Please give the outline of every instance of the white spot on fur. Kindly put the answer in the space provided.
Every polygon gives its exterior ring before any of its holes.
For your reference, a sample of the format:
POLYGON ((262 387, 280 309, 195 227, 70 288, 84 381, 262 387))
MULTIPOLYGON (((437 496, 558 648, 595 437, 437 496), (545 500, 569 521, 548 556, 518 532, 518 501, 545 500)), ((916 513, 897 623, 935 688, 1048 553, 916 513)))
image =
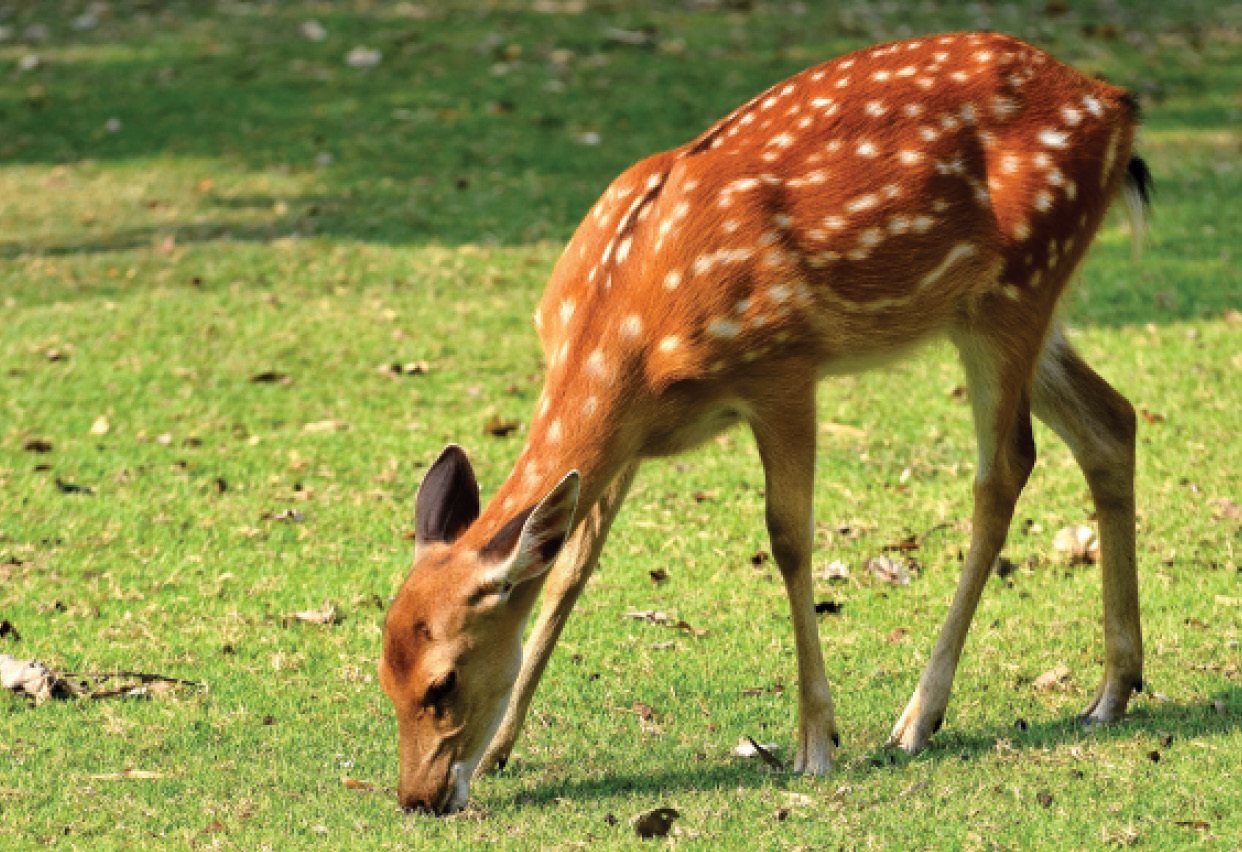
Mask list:
POLYGON ((930 230, 934 223, 933 218, 924 214, 916 216, 912 221, 911 226, 915 233, 923 234, 930 230))
POLYGON ((898 153, 898 158, 901 164, 906 165, 912 165, 916 164, 922 160, 924 156, 921 152, 913 150, 903 150, 898 153))
POLYGON ((842 230, 846 225, 846 221, 843 217, 836 215, 829 215, 822 220, 824 227, 830 230, 842 230))
POLYGON ((908 102, 902 108, 902 113, 908 117, 915 118, 922 114, 924 110, 922 104, 915 102, 908 102))
POLYGON ((594 396, 588 396, 584 402, 582 408, 582 415, 585 417, 590 417, 594 415, 598 407, 598 399, 594 396))
POLYGON ((671 270, 665 274, 663 281, 663 285, 666 290, 674 290, 680 285, 682 278, 680 271, 676 270, 671 270))
POLYGON ((585 365, 585 368, 588 373, 598 378, 605 378, 607 370, 604 353, 600 349, 596 349, 589 355, 585 365))
POLYGON ((641 334, 642 328, 642 322, 640 317, 636 314, 630 314, 620 323, 620 332, 623 337, 632 338, 636 338, 641 334))
POLYGON ((661 339, 658 345, 658 349, 662 352, 669 353, 677 349, 680 345, 680 340, 678 336, 674 335, 670 335, 661 339))
POLYGON ((883 239, 883 235, 879 228, 872 227, 864 230, 859 236, 859 244, 864 247, 868 248, 872 248, 878 245, 883 239))
POLYGON ((556 419, 551 423, 546 431, 545 436, 546 440, 550 443, 556 443, 560 441, 563 431, 560 419, 556 419))
POLYGON ((1068 142, 1068 133, 1051 128, 1046 128, 1038 133, 1038 139, 1040 143, 1048 147, 1061 149, 1066 147, 1068 142))
POLYGON ((740 327, 736 321, 724 318, 715 318, 708 325, 706 331, 709 336, 725 340, 735 338, 740 331, 740 327))
POLYGON ((874 157, 878 154, 878 150, 875 144, 868 141, 864 141, 857 146, 856 153, 860 156, 869 158, 874 157))
POLYGON ((617 250, 617 263, 622 263, 628 255, 632 244, 632 238, 627 236, 619 244, 617 250))
POLYGON ((1037 210, 1041 212, 1047 212, 1051 209, 1052 203, 1052 197, 1050 193, 1045 190, 1041 190, 1034 196, 1034 205, 1037 210))
POLYGON ((874 194, 869 193, 853 199, 846 204, 844 209, 850 214, 864 211, 875 207, 878 203, 878 197, 874 194))
POLYGON ((864 110, 868 115, 875 117, 881 117, 888 111, 883 102, 879 100, 871 100, 865 105, 864 110))
POLYGON ((567 324, 572 317, 575 310, 575 302, 571 299, 565 299, 560 303, 559 313, 562 324, 567 324))
POLYGON ((1016 239, 1025 240, 1030 236, 1030 228, 1027 222, 1023 220, 1019 220, 1013 227, 1013 233, 1016 239))
POLYGON ((1092 95, 1084 95, 1083 99, 1084 107, 1095 117, 1100 117, 1103 113, 1102 103, 1092 95))

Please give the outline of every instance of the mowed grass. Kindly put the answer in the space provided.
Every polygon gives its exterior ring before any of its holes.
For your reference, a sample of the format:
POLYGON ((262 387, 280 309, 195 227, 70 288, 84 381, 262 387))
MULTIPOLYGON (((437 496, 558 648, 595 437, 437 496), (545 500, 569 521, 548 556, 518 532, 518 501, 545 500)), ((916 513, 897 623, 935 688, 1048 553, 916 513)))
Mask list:
POLYGON ((657 805, 680 810, 671 843, 705 848, 1235 846, 1242 835, 1239 524, 1242 406, 1237 198, 1242 190, 1242 20, 1232 4, 1029 2, 938 11, 932 5, 777 3, 565 3, 167 3, 115 4, 89 21, 86 3, 16 4, 0 54, 0 613, 21 635, 0 637, 0 651, 76 672, 138 669, 202 683, 152 697, 29 703, 0 695, 0 846, 136 847, 604 847, 636 844, 631 817, 657 805), (750 436, 738 430, 681 459, 647 464, 547 674, 510 770, 476 784, 470 809, 443 821, 402 815, 395 804, 395 722, 374 678, 383 614, 411 559, 412 499, 423 471, 448 440, 465 444, 490 495, 516 458, 540 383, 541 357, 528 319, 561 246, 597 194, 631 160, 683 141, 754 92, 811 63, 877 40, 979 25, 1012 32, 1138 91, 1148 115, 1140 146, 1159 182, 1153 228, 1142 263, 1133 262, 1120 216, 1108 221, 1064 311, 1080 350, 1140 408, 1139 547, 1149 686, 1120 725, 1083 732, 1073 722, 1096 688, 1102 663, 1099 572, 1057 561, 1054 532, 1091 516, 1086 488, 1063 445, 1037 425, 1040 458, 1005 552, 1018 570, 989 584, 968 643, 945 728, 918 758, 890 755, 881 745, 916 681, 951 597, 966 540, 974 445, 953 352, 941 344, 890 370, 822 385, 816 567, 842 559, 849 581, 817 581, 817 598, 843 605, 820 624, 844 742, 834 774, 813 781, 729 756, 745 734, 790 754, 796 722, 795 658, 782 587, 764 548, 761 468, 750 436), (909 534, 922 537, 912 584, 895 588, 870 579, 862 563, 909 534), (705 632, 702 636, 624 618, 629 610, 660 610, 705 632), (342 620, 322 627, 287 618, 329 601, 342 620), (354 69, 344 59, 359 44, 383 52, 378 66, 354 69), (1060 664, 1072 672, 1063 688, 1042 692, 1032 681, 1060 664), (520 423, 507 439, 484 432, 493 415, 520 423), (426 361, 425 374, 395 376, 380 366, 426 361), (316 42, 300 29, 314 18, 326 36, 316 42))

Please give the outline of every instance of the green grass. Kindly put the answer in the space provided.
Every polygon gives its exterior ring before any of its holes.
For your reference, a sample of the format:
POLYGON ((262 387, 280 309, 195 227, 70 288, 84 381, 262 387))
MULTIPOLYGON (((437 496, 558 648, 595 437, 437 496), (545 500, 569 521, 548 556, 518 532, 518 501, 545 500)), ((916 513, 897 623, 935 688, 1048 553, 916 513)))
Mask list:
POLYGON ((179 675, 207 686, 149 698, 44 703, 0 696, 0 847, 222 846, 232 848, 630 845, 632 816, 660 804, 679 808, 677 844, 704 848, 1234 846, 1242 833, 1239 525, 1214 500, 1242 502, 1237 258, 1242 55, 1238 6, 1212 3, 1019 3, 944 10, 888 4, 647 4, 615 0, 578 13, 531 12, 534 3, 219 3, 115 3, 92 30, 69 25, 85 3, 15 4, 0 60, 0 616, 20 630, 0 651, 74 671, 133 669, 179 675), (562 243, 600 190, 629 161, 685 140, 735 104, 800 67, 872 41, 973 25, 1008 30, 1140 92, 1148 116, 1140 146, 1159 182, 1153 232, 1142 264, 1131 262, 1125 229, 1110 219, 1065 309, 1081 350, 1147 414, 1140 433, 1140 557, 1150 691, 1120 725, 1084 733, 1071 721, 1095 687, 1102 663, 1098 572, 1058 564, 1050 546, 1056 529, 1089 518, 1087 491, 1063 446, 1037 426, 1040 457, 1006 552, 1020 570, 990 585, 977 616, 944 730, 919 758, 891 757, 880 746, 920 673, 957 578, 974 452, 967 408, 950 393, 961 377, 946 346, 886 372, 824 383, 821 417, 862 431, 824 433, 819 457, 817 566, 839 557, 853 568, 853 580, 817 590, 845 607, 820 623, 844 741, 837 771, 820 781, 789 777, 728 755, 743 734, 790 749, 795 723, 793 638, 775 568, 750 562, 764 542, 760 468, 750 436, 737 431, 678 461, 646 466, 539 692, 511 772, 476 784, 470 809, 444 821, 404 816, 395 806, 395 722, 373 675, 385 605, 410 564, 413 495, 425 467, 450 439, 469 448, 487 494, 501 482, 522 441, 483 433, 490 414, 527 421, 540 383, 540 356, 528 318, 562 243), (886 544, 947 522, 916 555, 922 568, 908 588, 877 585, 859 567, 886 544), (622 618, 629 609, 662 609, 708 631, 702 638, 622 618), (285 615, 332 600, 344 621, 328 627, 286 623, 285 615), (1061 662, 1074 673, 1065 691, 1039 692, 1031 680, 1061 662), (375 69, 348 68, 343 56, 359 43, 384 51, 375 69), (606 28, 655 29, 654 48, 618 44, 606 28), (391 378, 377 366, 427 360, 427 375, 391 378), (311 17, 328 31, 321 43, 298 35, 311 17), (26 45, 21 34, 41 22, 48 41, 26 45), (264 370, 287 374, 288 384, 250 382, 264 370), (51 454, 24 451, 32 437, 52 442, 51 454), (93 494, 62 493, 57 480, 93 488, 93 494), (372 792, 344 787, 342 775, 376 785, 372 792), (129 768, 159 777, 109 780, 129 768))

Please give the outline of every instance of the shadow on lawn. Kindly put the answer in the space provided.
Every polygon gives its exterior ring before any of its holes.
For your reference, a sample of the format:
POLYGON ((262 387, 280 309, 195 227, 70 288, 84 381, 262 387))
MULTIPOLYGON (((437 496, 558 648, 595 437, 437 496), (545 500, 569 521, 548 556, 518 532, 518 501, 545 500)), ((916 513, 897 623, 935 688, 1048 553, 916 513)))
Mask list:
MULTIPOLYGON (((899 768, 915 761, 974 761, 996 752, 1001 747, 1018 751, 1050 748, 1073 743, 1129 739, 1138 734, 1150 737, 1151 752, 1175 752, 1183 741, 1227 733, 1242 726, 1242 688, 1232 686, 1216 695, 1224 710, 1219 710, 1210 703, 1183 703, 1136 699, 1126 719, 1113 725, 1085 728, 1073 717, 1025 726, 1013 724, 977 731, 942 730, 923 753, 913 758, 883 745, 870 750, 862 764, 867 768, 848 770, 851 777, 899 768)), ((793 774, 775 776, 758 763, 721 760, 689 768, 679 767, 584 779, 566 778, 514 796, 512 802, 520 806, 552 806, 562 799, 600 799, 628 793, 649 794, 660 797, 660 804, 674 804, 677 793, 688 791, 759 787, 771 784, 774 778, 795 779, 793 774)))
POLYGON ((1030 724, 1016 718, 1012 723, 981 730, 953 730, 947 727, 936 735, 926 751, 914 758, 884 747, 873 749, 868 756, 868 763, 875 768, 904 765, 913 760, 974 760, 996 752, 999 747, 1017 751, 1048 748, 1075 742, 1094 742, 1127 739, 1139 734, 1151 737, 1152 750, 1160 748, 1164 738, 1173 736, 1169 748, 1177 748, 1178 741, 1226 733, 1242 727, 1242 688, 1229 686, 1215 694, 1216 706, 1211 701, 1190 703, 1162 701, 1136 695, 1125 719, 1113 724, 1084 727, 1075 716, 1052 721, 1030 724))

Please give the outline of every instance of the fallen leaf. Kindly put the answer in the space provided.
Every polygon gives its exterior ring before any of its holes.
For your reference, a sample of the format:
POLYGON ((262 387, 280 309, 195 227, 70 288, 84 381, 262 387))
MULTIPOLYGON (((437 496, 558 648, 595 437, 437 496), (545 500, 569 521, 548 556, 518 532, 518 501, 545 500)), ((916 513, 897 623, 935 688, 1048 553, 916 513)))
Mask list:
POLYGON ((1037 689, 1044 691, 1050 691, 1067 687, 1072 678, 1070 669, 1065 664, 1059 664, 1053 668, 1043 673, 1033 681, 1033 686, 1037 689))
POLYGON ((633 711, 642 721, 649 722, 655 717, 655 709, 650 705, 640 701, 635 701, 632 706, 633 711))
POLYGON ((100 436, 108 434, 110 430, 110 422, 106 416, 99 416, 94 421, 89 431, 92 435, 100 436))
POLYGON ((999 556, 993 566, 993 571, 998 577, 1005 578, 1016 572, 1018 567, 1017 564, 1003 556, 999 556))
POLYGON ((320 609, 309 609, 295 612, 285 618, 286 624, 296 621, 320 625, 330 625, 338 622, 338 613, 333 603, 326 600, 320 609))
POLYGON ((485 433, 497 437, 505 437, 516 431, 520 428, 520 421, 504 418, 498 414, 493 414, 487 420, 484 425, 484 429, 485 433))
POLYGON ((368 792, 377 790, 375 785, 368 782, 363 781, 347 776, 341 776, 341 783, 348 789, 368 792))
POLYGON ((753 566, 758 567, 764 565, 770 558, 770 554, 766 551, 761 549, 752 554, 750 561, 753 566))
POLYGON ((911 578, 908 570, 905 564, 886 555, 882 555, 869 559, 865 567, 872 576, 881 581, 896 586, 906 586, 910 584, 911 578))
POLYGON ((23 448, 24 451, 41 454, 51 453, 53 449, 52 441, 43 439, 35 438, 24 441, 23 448))
POLYGON ((654 585, 658 585, 668 580, 668 575, 667 571, 661 568, 657 568, 649 571, 648 573, 651 581, 654 585))
POLYGON ((94 495, 94 489, 88 486, 84 486, 63 480, 57 476, 55 483, 60 492, 66 494, 81 494, 89 496, 94 495))
POLYGON ((147 770, 127 769, 120 772, 114 773, 109 773, 93 774, 88 776, 91 780, 104 781, 139 780, 157 780, 165 778, 165 773, 159 771, 147 770))
POLYGON ((906 628, 899 627, 896 628, 887 635, 884 641, 889 644, 895 644, 899 643, 904 639, 908 632, 906 628))
POLYGON ((314 19, 310 19, 303 22, 299 28, 301 35, 309 41, 318 42, 324 41, 327 37, 327 31, 319 21, 314 19))
POLYGON ((430 366, 428 362, 424 361, 413 361, 411 362, 394 362, 382 365, 378 368, 379 372, 395 377, 424 375, 429 372, 430 366))
POLYGON ((814 609, 817 614, 839 614, 843 608, 843 604, 835 601, 821 601, 816 603, 814 609))
POLYGON ((260 520, 268 520, 280 522, 285 522, 300 523, 304 521, 304 516, 302 512, 296 509, 286 509, 273 512, 266 512, 260 516, 260 520))
POLYGON ((1141 415, 1148 424, 1155 424, 1164 422, 1165 418, 1164 415, 1150 411, 1144 407, 1139 410, 1141 415))
POLYGON ((26 695, 38 705, 52 698, 70 698, 81 691, 38 660, 19 660, 10 655, 0 653, 0 686, 16 693, 26 695))
POLYGON ((1050 808, 1054 801, 1052 795, 1045 791, 1042 791, 1037 794, 1036 799, 1041 806, 1045 808, 1050 808))
POLYGON ((350 50, 345 59, 346 64, 350 67, 363 69, 377 67, 382 59, 382 51, 359 45, 350 50))
POLYGON ((264 384, 275 384, 288 385, 292 383, 291 377, 284 373, 278 371, 271 370, 261 372, 251 376, 250 382, 264 384))
POLYGON ((850 571, 847 565, 843 561, 838 559, 833 561, 821 569, 816 576, 820 579, 834 581, 838 580, 843 581, 850 579, 850 571))
POLYGON ((349 427, 346 422, 336 419, 328 419, 324 420, 306 423, 303 428, 303 432, 314 434, 328 433, 347 430, 349 427))
POLYGON ((627 30, 616 27, 605 27, 604 36, 607 41, 630 46, 651 46, 655 44, 658 31, 653 25, 648 25, 636 30, 627 30))
POLYGON ((904 537, 896 543, 886 545, 882 547, 882 551, 887 552, 908 552, 918 550, 921 545, 913 533, 904 537))
POLYGON ((1185 828, 1189 828, 1200 831, 1209 831, 1212 825, 1208 822, 1203 820, 1179 820, 1174 822, 1174 825, 1185 828))
POLYGON ((0 639, 11 636, 14 641, 21 641, 20 634, 12 623, 8 619, 0 621, 0 639))
POLYGON ((784 768, 784 764, 774 753, 777 749, 776 744, 761 744, 754 740, 750 735, 743 737, 731 751, 731 755, 746 759, 758 758, 766 765, 774 769, 780 770, 784 768))
POLYGON ((670 620, 668 615, 661 611, 651 611, 629 611, 625 613, 623 617, 631 619, 645 621, 653 624, 666 625, 670 620))
POLYGON ((691 495, 696 503, 701 503, 715 500, 719 493, 715 490, 697 490, 691 495))
POLYGON ((1208 502, 1212 507, 1214 515, 1218 518, 1231 520, 1237 522, 1242 522, 1242 508, 1226 497, 1211 498, 1208 502))
POLYGON ((1088 565, 1097 562, 1100 556, 1099 542, 1094 529, 1084 524, 1066 526, 1056 533, 1052 547, 1071 565, 1088 565))
POLYGON ((673 823, 681 814, 675 809, 666 807, 661 807, 640 814, 632 821, 636 834, 641 838, 646 839, 667 836, 673 823))

